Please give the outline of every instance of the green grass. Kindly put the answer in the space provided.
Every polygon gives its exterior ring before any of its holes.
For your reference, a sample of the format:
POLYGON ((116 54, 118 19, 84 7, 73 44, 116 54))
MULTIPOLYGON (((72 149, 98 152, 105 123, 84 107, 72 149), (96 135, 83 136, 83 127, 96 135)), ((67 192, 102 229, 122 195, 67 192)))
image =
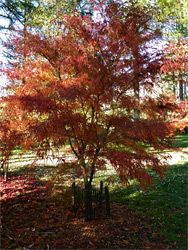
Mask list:
MULTIPOLYGON (((116 187, 111 194, 111 200, 115 201, 119 203, 124 204, 128 207, 135 210, 139 214, 143 214, 150 218, 152 222, 152 227, 156 227, 156 232, 164 236, 170 244, 174 246, 174 248, 179 249, 186 249, 187 243, 186 239, 187 231, 187 210, 188 194, 187 190, 188 184, 188 157, 183 159, 179 163, 169 166, 169 171, 165 174, 164 179, 160 179, 155 173, 153 173, 154 185, 154 189, 148 189, 144 191, 140 187, 138 183, 134 182, 131 184, 129 188, 121 188, 118 182, 116 185, 116 187)), ((180 135, 175 138, 173 147, 175 148, 180 147, 178 148, 188 149, 188 135, 180 135)))
POLYGON ((179 135, 174 138, 173 145, 174 148, 188 148, 188 134, 182 134, 180 135, 179 135))
MULTIPOLYGON (((171 247, 170 249, 181 249, 186 249, 187 219, 187 205, 188 197, 187 193, 188 181, 187 177, 188 171, 188 157, 187 157, 169 167, 169 171, 165 174, 164 179, 160 179, 155 173, 152 173, 154 182, 154 189, 150 189, 142 190, 136 181, 132 181, 129 188, 121 186, 120 181, 117 175, 113 175, 116 181, 112 186, 110 184, 111 200, 125 205, 139 214, 144 215, 151 220, 151 228, 155 230, 156 234, 163 235, 166 239, 171 247)), ((188 150, 188 135, 182 134, 175 137, 173 144, 174 149, 181 148, 184 150, 188 150)), ((36 167, 36 173, 39 178, 48 177, 52 168, 57 168, 50 166, 46 166, 42 167, 36 167)), ((109 176, 103 171, 93 182, 99 187, 100 180, 104 180, 109 176)), ((17 169, 13 167, 9 170, 13 173, 21 174, 25 169, 18 166, 17 169)), ((16 154, 21 153, 17 151, 14 155, 16 160, 16 154)))
POLYGON ((186 241, 187 215, 187 188, 188 182, 187 180, 188 162, 187 163, 174 165, 170 168, 170 172, 168 172, 163 180, 156 176, 154 176, 155 186, 155 190, 149 189, 144 191, 140 189, 139 185, 135 184, 131 185, 129 189, 124 188, 122 189, 116 189, 111 195, 111 200, 124 204, 125 204, 130 208, 135 210, 139 214, 144 214, 152 220, 153 224, 156 228, 157 232, 165 236, 169 243, 174 243, 179 249, 183 249, 186 245, 186 241))

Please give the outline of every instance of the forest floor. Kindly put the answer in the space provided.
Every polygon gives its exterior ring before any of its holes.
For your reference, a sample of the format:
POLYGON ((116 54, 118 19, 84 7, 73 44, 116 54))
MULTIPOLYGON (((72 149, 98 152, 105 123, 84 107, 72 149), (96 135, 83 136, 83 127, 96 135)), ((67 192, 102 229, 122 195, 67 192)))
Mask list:
MULTIPOLYGON (((169 170, 162 180, 152 172, 155 185, 153 189, 142 190, 137 182, 133 182, 128 189, 121 186, 118 179, 115 185, 109 185, 110 190, 111 208, 111 216, 109 219, 102 209, 96 217, 96 219, 89 222, 85 222, 84 217, 84 211, 82 207, 75 212, 72 208, 71 203, 71 188, 65 188, 65 185, 56 185, 46 181, 58 170, 54 164, 34 167, 25 167, 22 159, 22 164, 13 164, 7 183, 1 177, 1 249, 11 249, 19 250, 34 249, 38 250, 43 249, 131 249, 187 249, 186 233, 187 219, 187 181, 188 159, 186 152, 188 152, 188 135, 177 137, 174 146, 177 150, 172 149, 170 153, 172 157, 169 163, 169 170), (177 151, 181 148, 183 151, 177 151)), ((64 177, 67 183, 71 184, 73 179, 67 175, 64 177)), ((106 173, 97 177, 97 181, 106 178, 106 173)), ((29 156, 25 155, 27 165, 29 156)), ((56 179, 56 183, 63 180, 61 179, 56 179)))

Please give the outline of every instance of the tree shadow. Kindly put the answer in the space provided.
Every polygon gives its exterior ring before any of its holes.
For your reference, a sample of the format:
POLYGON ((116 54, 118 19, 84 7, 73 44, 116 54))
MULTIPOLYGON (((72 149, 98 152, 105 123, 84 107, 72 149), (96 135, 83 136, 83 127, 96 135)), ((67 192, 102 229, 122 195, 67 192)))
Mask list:
MULTIPOLYGON (((136 182, 132 183, 129 188, 118 187, 111 191, 111 204, 112 216, 109 220, 102 218, 86 223, 84 212, 82 209, 75 215, 71 205, 71 189, 67 187, 62 187, 62 191, 52 196, 51 189, 45 182, 40 180, 52 171, 56 171, 59 166, 36 166, 32 174, 27 173, 27 168, 12 172, 7 183, 3 183, 2 188, 5 196, 2 196, 2 204, 1 208, 2 218, 2 249, 17 249, 21 248, 34 249, 46 249, 50 248, 55 249, 125 249, 136 249, 148 247, 158 249, 165 249, 169 246, 174 249, 184 249, 186 244, 185 242, 186 214, 187 199, 186 192, 188 162, 181 164, 173 165, 162 180, 154 173, 152 173, 155 184, 155 189, 150 189, 142 190, 136 182), (169 241, 165 242, 164 236, 169 241), (41 173, 41 168, 45 171, 41 173)), ((105 173, 101 178, 107 177, 105 173)))
POLYGON ((94 220, 90 222, 85 222, 85 218, 84 213, 80 213, 76 217, 70 206, 64 204, 62 199, 58 199, 50 195, 47 188, 44 183, 34 178, 33 179, 23 176, 19 178, 10 178, 4 187, 5 193, 8 187, 12 185, 12 189, 2 201, 2 249, 53 249, 125 249, 123 248, 132 249, 138 248, 143 235, 142 246, 154 246, 160 248, 167 245, 159 242, 160 238, 155 239, 145 238, 152 235, 147 218, 136 215, 135 212, 119 204, 115 203, 111 203, 112 213, 112 218, 106 219, 94 220))
POLYGON ((137 183, 130 186, 130 188, 116 189, 111 195, 111 199, 125 205, 134 210, 139 214, 144 214, 153 221, 151 226, 156 227, 160 234, 164 235, 170 244, 174 244, 174 248, 185 249, 186 244, 187 212, 187 193, 188 177, 187 179, 188 162, 184 162, 184 163, 171 166, 169 171, 165 174, 164 179, 160 179, 155 173, 153 173, 154 185, 154 189, 150 189, 142 190, 137 183))

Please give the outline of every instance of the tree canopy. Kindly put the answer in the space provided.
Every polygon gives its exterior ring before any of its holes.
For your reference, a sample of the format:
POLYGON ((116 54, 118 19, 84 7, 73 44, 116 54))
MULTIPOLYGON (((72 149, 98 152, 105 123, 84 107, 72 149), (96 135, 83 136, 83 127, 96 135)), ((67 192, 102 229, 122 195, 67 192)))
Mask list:
MULTIPOLYGON (((101 13, 101 19, 97 21, 93 20, 91 16, 67 15, 63 17, 61 25, 62 31, 58 36, 50 38, 37 32, 27 32, 26 36, 15 37, 11 41, 15 48, 13 51, 18 58, 23 56, 23 49, 27 59, 23 61, 24 67, 17 62, 5 71, 12 83, 11 88, 15 90, 12 95, 3 98, 4 107, 13 115, 9 124, 18 131, 22 130, 22 139, 20 143, 23 147, 36 149, 39 155, 46 152, 51 146, 62 147, 69 145, 75 160, 71 165, 79 176, 83 176, 86 186, 91 185, 95 171, 105 169, 110 163, 118 173, 123 183, 128 183, 130 178, 137 178, 143 186, 152 182, 146 169, 153 169, 162 176, 162 171, 165 167, 165 163, 161 159, 161 152, 168 144, 166 139, 174 132, 174 124, 171 119, 170 114, 178 108, 177 104, 169 98, 162 96, 152 96, 156 83, 155 78, 160 69, 161 61, 160 55, 155 52, 149 52, 150 42, 154 40, 158 34, 149 29, 149 24, 152 16, 141 8, 133 6, 127 13, 120 5, 113 3, 107 6, 102 4, 98 9, 101 13), (134 81, 139 81, 139 85, 144 93, 138 102, 134 95, 134 81), (133 55, 136 47, 142 48, 142 52, 137 54, 137 59, 135 64, 133 55), (139 119, 135 120, 134 113, 135 108, 140 114, 139 119), (155 149, 148 152, 148 147, 155 149), (142 31, 138 36, 138 30, 142 31)), ((68 164, 65 153, 62 165, 68 164)))

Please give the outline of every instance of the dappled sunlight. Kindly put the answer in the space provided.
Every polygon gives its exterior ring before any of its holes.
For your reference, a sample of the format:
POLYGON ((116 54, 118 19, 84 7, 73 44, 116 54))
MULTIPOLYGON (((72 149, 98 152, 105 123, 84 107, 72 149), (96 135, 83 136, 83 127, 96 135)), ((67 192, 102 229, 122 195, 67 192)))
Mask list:
MULTIPOLYGON (((125 247, 131 249, 139 246, 135 238, 135 233, 143 236, 143 240, 139 242, 140 246, 151 246, 159 248, 167 246, 160 235, 156 236, 155 240, 150 240, 151 231, 150 222, 148 219, 143 216, 139 216, 125 206, 112 202, 111 205, 112 218, 108 219, 104 217, 90 222, 85 222, 84 214, 84 210, 79 210, 76 215, 72 210, 71 206, 67 207, 63 204, 63 200, 58 200, 48 195, 46 188, 42 182, 39 183, 33 179, 32 185, 26 187, 32 192, 25 193, 21 196, 14 196, 12 199, 4 200, 2 204, 2 220, 3 224, 2 241, 4 249, 14 249, 18 247, 30 249, 46 249, 47 247, 54 249, 108 249, 111 247, 122 249, 125 247), (33 190, 34 185, 36 188, 33 190)), ((25 178, 21 177, 20 181, 25 178)), ((8 180, 8 185, 10 181, 8 180)))
POLYGON ((14 166, 14 162, 10 169, 11 171, 7 183, 2 181, 1 190, 3 194, 2 199, 2 218, 4 230, 2 237, 2 241, 5 249, 11 248, 14 249, 18 246, 30 249, 44 249, 48 248, 57 249, 62 249, 62 247, 68 249, 108 249, 112 248, 122 249, 126 248, 131 249, 145 248, 154 249, 167 249, 170 247, 176 250, 176 245, 183 246, 185 239, 185 229, 187 200, 185 188, 187 181, 187 163, 186 154, 182 155, 182 151, 172 151, 172 158, 176 164, 170 165, 169 170, 165 174, 163 179, 160 179, 157 174, 151 171, 154 182, 153 189, 150 188, 142 189, 137 180, 130 180, 129 186, 122 186, 120 179, 113 169, 109 165, 105 172, 103 171, 97 173, 94 180, 94 186, 98 187, 101 180, 109 186, 111 205, 111 217, 109 218, 102 214, 91 222, 85 222, 84 206, 80 206, 75 212, 72 208, 72 193, 71 186, 73 181, 76 181, 77 185, 81 185, 81 179, 72 176, 71 171, 66 173, 59 173, 59 166, 44 165, 38 166, 14 166), (114 177, 114 183, 109 183, 106 181, 110 175, 114 177), (163 238, 171 239, 171 243, 163 238))
POLYGON ((141 189, 139 192, 137 191, 129 195, 128 194, 128 199, 134 198, 138 196, 138 194, 139 196, 141 192, 142 193, 141 189))
POLYGON ((171 158, 169 159, 168 160, 169 165, 173 165, 181 162, 188 162, 188 149, 185 150, 184 150, 177 152, 170 152, 171 158))
MULTIPOLYGON (((111 199, 119 203, 124 204, 128 207, 134 209, 139 214, 143 214, 152 220, 151 226, 158 228, 158 232, 161 232, 169 241, 174 242, 172 249, 177 249, 176 244, 182 246, 183 250, 186 243, 186 221, 187 199, 187 194, 186 190, 187 182, 187 171, 188 166, 187 161, 181 161, 181 163, 173 165, 169 167, 169 171, 165 174, 163 179, 161 179, 155 174, 153 175, 154 181, 154 189, 141 190, 139 185, 131 185, 129 189, 118 189, 113 191, 111 199)), ((181 247, 177 248, 181 250, 181 247)))
POLYGON ((172 148, 169 149, 164 151, 165 154, 169 154, 170 156, 170 158, 168 160, 168 164, 171 165, 177 164, 180 163, 188 163, 188 135, 186 134, 183 134, 176 136, 173 141, 172 148))
POLYGON ((173 145, 174 148, 178 148, 187 149, 188 151, 188 134, 182 134, 184 135, 179 135, 174 138, 173 145))
POLYGON ((12 176, 8 178, 7 182, 2 179, 4 178, 1 178, 1 188, 0 186, 1 194, 1 198, 0 200, 5 201, 8 199, 11 199, 17 197, 19 200, 19 196, 24 196, 28 194, 32 193, 36 191, 43 192, 41 191, 45 189, 46 188, 41 186, 42 182, 31 177, 23 176, 12 176))

